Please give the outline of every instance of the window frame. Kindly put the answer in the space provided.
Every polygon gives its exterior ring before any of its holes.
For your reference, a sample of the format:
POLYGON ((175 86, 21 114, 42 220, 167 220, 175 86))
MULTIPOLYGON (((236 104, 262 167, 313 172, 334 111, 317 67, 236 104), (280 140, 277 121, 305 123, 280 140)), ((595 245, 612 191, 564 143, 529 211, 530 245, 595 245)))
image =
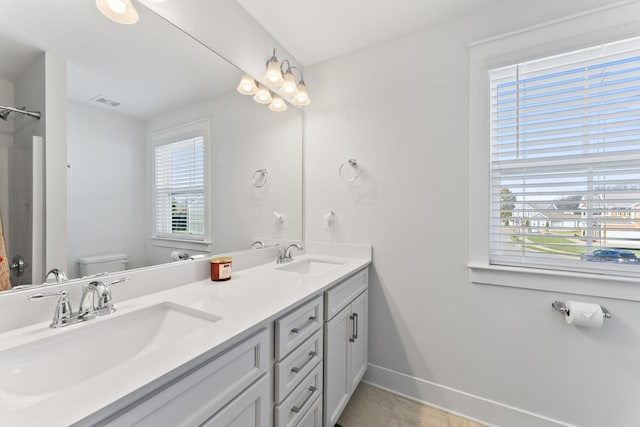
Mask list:
POLYGON ((209 251, 211 246, 211 227, 210 220, 211 212, 210 153, 210 119, 202 119, 196 121, 153 132, 150 137, 150 151, 149 155, 150 167, 149 179, 150 183, 151 207, 151 241, 154 246, 183 249, 188 250, 209 251), (186 237, 182 238, 177 235, 168 235, 158 234, 156 220, 156 202, 156 147, 166 145, 197 137, 202 137, 204 146, 204 232, 201 238, 186 237))
POLYGON ((470 280, 474 283, 587 295, 601 296, 640 301, 640 276, 625 276, 524 267, 491 265, 489 261, 490 182, 490 141, 489 70, 495 68, 633 37, 640 35, 640 23, 637 19, 640 8, 639 4, 617 3, 504 35, 470 44, 469 49, 469 244, 468 264, 470 280))

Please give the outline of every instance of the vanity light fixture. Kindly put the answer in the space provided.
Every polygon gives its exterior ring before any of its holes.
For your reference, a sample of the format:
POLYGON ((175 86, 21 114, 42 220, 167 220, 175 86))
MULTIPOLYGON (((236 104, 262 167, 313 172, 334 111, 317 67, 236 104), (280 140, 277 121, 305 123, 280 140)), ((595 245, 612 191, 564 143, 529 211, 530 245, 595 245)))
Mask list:
POLYGON ((268 88, 261 84, 259 84, 257 88, 257 90, 253 98, 257 103, 264 104, 270 104, 272 101, 272 97, 271 93, 268 88))
POLYGON ((108 18, 120 24, 134 24, 139 20, 139 15, 131 3, 131 0, 96 0, 96 6, 101 13, 108 18))
POLYGON ((287 109, 287 105, 283 98, 277 95, 273 95, 272 97, 272 101, 269 106, 270 111, 279 112, 284 111, 287 109))
POLYGON ((273 111, 285 111, 287 108, 286 102, 279 96, 271 93, 270 89, 279 89, 278 93, 296 106, 305 106, 310 104, 310 100, 308 94, 302 71, 298 68, 290 64, 289 60, 285 59, 279 62, 276 56, 276 51, 274 48, 273 55, 267 63, 267 70, 262 83, 256 82, 252 77, 245 73, 242 73, 242 77, 237 89, 239 93, 246 95, 253 95, 253 99, 257 102, 263 104, 269 104, 269 108, 273 111), (297 85, 294 73, 294 69, 301 75, 297 85))
POLYGON ((237 88, 238 92, 244 95, 253 95, 258 92, 258 88, 254 79, 246 73, 242 73, 242 78, 237 88))
POLYGON ((305 106, 310 104, 310 100, 308 96, 306 85, 301 77, 301 79, 297 87, 297 94, 293 97, 291 101, 294 105, 301 106, 305 106))
POLYGON ((267 86, 277 88, 281 86, 284 81, 281 68, 281 65, 278 61, 275 48, 274 48, 272 57, 267 63, 267 70, 263 79, 263 81, 267 86))
POLYGON ((282 96, 293 97, 298 94, 298 90, 293 73, 290 67, 287 71, 284 76, 284 80, 279 92, 282 96))

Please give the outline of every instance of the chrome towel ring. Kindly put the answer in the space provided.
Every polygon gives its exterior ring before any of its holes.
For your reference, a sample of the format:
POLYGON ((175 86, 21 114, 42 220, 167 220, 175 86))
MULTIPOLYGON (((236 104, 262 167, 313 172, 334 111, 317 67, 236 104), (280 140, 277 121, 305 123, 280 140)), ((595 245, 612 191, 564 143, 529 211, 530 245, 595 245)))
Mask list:
POLYGON ((341 179, 346 182, 350 183, 356 180, 360 174, 360 168, 355 159, 349 159, 342 163, 339 168, 338 172, 341 179), (344 168, 348 165, 355 171, 353 176, 349 177, 346 173, 347 169, 344 168))
POLYGON ((252 185, 257 188, 261 188, 262 187, 266 184, 267 180, 267 168, 262 168, 264 169, 260 169, 256 170, 252 176, 252 185))

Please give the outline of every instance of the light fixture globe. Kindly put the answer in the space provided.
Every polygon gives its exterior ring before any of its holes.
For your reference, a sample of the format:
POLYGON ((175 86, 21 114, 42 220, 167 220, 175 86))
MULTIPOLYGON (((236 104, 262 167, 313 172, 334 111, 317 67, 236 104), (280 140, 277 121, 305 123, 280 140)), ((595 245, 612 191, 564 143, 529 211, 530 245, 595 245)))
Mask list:
POLYGON ((276 112, 281 112, 286 110, 287 109, 287 105, 283 98, 277 95, 274 95, 272 101, 269 106, 269 110, 276 112))
POLYGON ((267 65, 267 71, 263 79, 263 81, 267 86, 272 87, 279 87, 283 84, 284 80, 281 72, 280 65, 274 55, 267 65))
POLYGON ((242 77, 237 89, 238 92, 244 95, 252 95, 257 94, 258 88, 254 79, 249 75, 245 73, 242 73, 242 77))
POLYGON ((284 81, 279 91, 280 95, 287 97, 293 97, 299 93, 295 80, 295 78, 290 68, 285 74, 283 80, 284 81))
POLYGON ((130 0, 96 0, 96 5, 99 11, 108 18, 120 24, 134 24, 138 21, 139 17, 138 13, 133 7, 130 0))
POLYGON ((258 87, 257 91, 254 96, 253 98, 255 102, 262 104, 269 104, 272 102, 272 98, 271 93, 268 88, 261 84, 259 84, 258 87))
POLYGON ((300 81, 297 87, 298 93, 290 100, 294 105, 301 106, 305 106, 310 104, 310 101, 304 81, 300 81))

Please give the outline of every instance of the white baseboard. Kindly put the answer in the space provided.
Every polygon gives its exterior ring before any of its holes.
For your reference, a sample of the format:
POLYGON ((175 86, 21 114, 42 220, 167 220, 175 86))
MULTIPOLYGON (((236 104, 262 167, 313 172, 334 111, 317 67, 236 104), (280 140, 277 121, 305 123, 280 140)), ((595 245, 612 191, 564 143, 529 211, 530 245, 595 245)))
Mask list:
POLYGON ((372 364, 368 364, 368 368, 363 379, 363 382, 399 395, 446 411, 486 425, 508 427, 514 426, 521 427, 573 427, 570 424, 475 395, 372 364))

